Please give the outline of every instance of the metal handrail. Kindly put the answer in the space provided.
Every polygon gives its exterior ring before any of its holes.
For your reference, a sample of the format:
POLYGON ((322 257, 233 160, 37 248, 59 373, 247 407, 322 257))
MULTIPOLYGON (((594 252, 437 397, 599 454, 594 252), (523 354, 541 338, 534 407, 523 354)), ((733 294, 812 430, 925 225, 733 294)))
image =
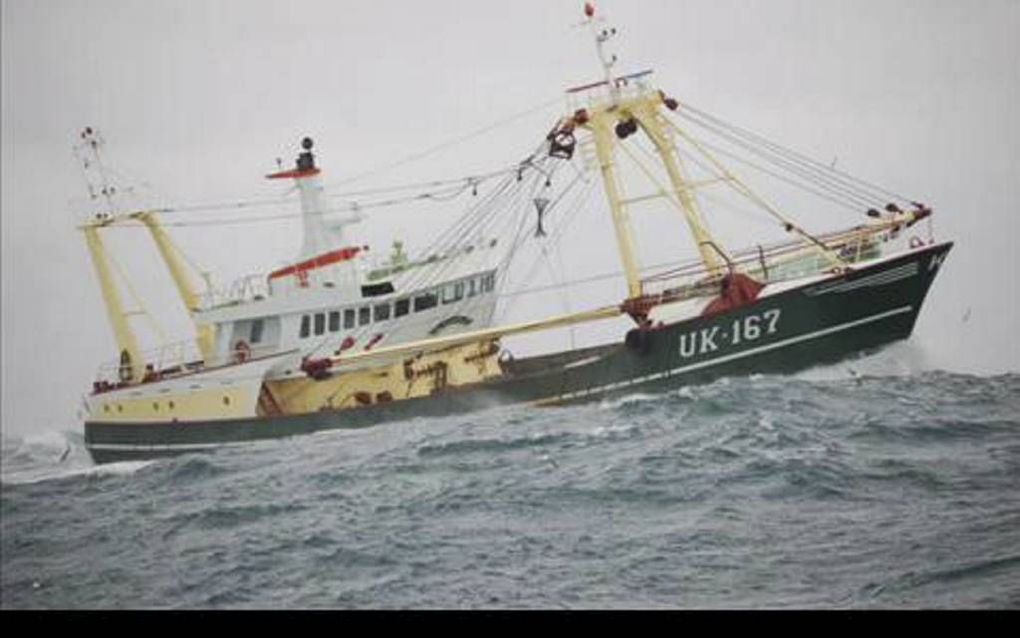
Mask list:
MULTIPOLYGON (((185 376, 201 371, 224 367, 262 358, 279 352, 278 346, 248 346, 243 354, 233 351, 207 359, 203 358, 195 340, 185 340, 167 344, 141 353, 142 361, 133 364, 141 367, 143 382, 185 376)), ((96 381, 111 386, 123 386, 120 376, 122 365, 119 359, 102 363, 96 373, 96 381)))
POLYGON ((208 288, 202 297, 202 309, 208 309, 228 305, 235 305, 269 297, 269 285, 264 274, 259 273, 245 276, 235 279, 228 287, 208 288))
MULTIPOLYGON (((769 281, 787 279, 792 275, 782 276, 777 274, 784 270, 783 266, 796 263, 801 259, 817 254, 814 248, 802 242, 793 241, 775 244, 771 246, 756 246, 741 250, 726 258, 730 272, 740 269, 749 273, 755 273, 769 281)), ((715 294, 712 283, 716 280, 712 272, 699 260, 646 277, 642 281, 643 286, 668 292, 672 296, 698 296, 715 294)), ((849 247, 850 253, 843 256, 852 263, 863 258, 868 250, 878 243, 877 235, 892 229, 863 227, 831 234, 821 237, 831 249, 845 253, 849 247)), ((825 264, 818 264, 808 269, 821 271, 825 269, 825 264)))

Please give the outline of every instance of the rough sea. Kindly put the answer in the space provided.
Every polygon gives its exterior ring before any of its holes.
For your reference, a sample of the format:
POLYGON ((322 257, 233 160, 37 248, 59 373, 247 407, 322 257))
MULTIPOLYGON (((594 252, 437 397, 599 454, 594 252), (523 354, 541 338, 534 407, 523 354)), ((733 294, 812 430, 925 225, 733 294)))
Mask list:
POLYGON ((980 377, 942 372, 869 374, 838 366, 801 375, 734 378, 659 394, 639 394, 571 408, 512 407, 446 419, 423 418, 363 430, 326 433, 156 461, 93 466, 83 447, 79 428, 2 439, 2 608, 1020 608, 1020 374, 980 377))

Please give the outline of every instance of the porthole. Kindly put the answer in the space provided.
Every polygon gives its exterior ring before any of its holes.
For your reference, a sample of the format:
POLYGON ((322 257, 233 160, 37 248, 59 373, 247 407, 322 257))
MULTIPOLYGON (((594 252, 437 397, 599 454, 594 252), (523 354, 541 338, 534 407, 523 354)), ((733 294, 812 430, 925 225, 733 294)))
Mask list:
POLYGON ((223 404, 229 406, 230 404, 230 400, 229 396, 224 396, 223 399, 223 404))
POLYGON ((168 403, 169 409, 173 410, 175 408, 175 404, 174 401, 169 401, 168 403))
POLYGON ((108 413, 109 411, 110 413, 110 405, 108 404, 104 404, 104 411, 108 413))
POLYGON ((154 402, 153 405, 154 412, 159 410, 159 406, 158 402, 154 402))
POLYGON ((122 405, 118 404, 117 407, 117 411, 122 413, 123 409, 122 405))

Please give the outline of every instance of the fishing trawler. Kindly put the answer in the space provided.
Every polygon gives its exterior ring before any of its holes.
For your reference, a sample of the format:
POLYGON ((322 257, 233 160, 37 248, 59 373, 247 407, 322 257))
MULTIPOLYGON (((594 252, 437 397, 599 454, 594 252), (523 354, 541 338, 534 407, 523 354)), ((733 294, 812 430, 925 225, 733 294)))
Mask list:
POLYGON ((439 189, 409 198, 470 193, 475 199, 457 225, 414 260, 396 242, 388 259, 374 262, 370 247, 350 241, 347 230, 359 222, 367 205, 335 207, 324 189, 311 138, 305 138, 294 166, 266 176, 293 185, 299 195, 304 237, 300 253, 289 263, 219 291, 206 279, 204 292, 161 220, 174 209, 123 209, 104 169, 99 134, 86 128, 76 149, 90 178, 90 214, 82 225, 120 355, 102 368, 86 399, 85 445, 96 462, 158 457, 332 429, 361 427, 422 415, 444 415, 508 404, 563 405, 637 391, 655 391, 706 382, 724 375, 788 372, 866 352, 909 337, 929 289, 953 244, 933 239, 930 208, 822 165, 670 96, 654 84, 652 71, 616 75, 606 44, 617 34, 588 2, 583 24, 592 31, 604 78, 566 91, 567 109, 526 159, 494 173, 432 184, 439 189), (521 323, 494 325, 494 314, 512 257, 522 242, 547 240, 550 215, 571 201, 570 190, 597 183, 604 190, 626 284, 625 297, 608 305, 521 323), (133 224, 150 232, 195 326, 195 340, 142 352, 120 293, 102 233, 108 227, 133 224), (735 148, 754 156, 748 165, 861 216, 862 222, 838 232, 812 233, 717 158, 735 148), (632 212, 647 204, 678 212, 698 257, 651 273, 637 248, 632 212), (713 189, 751 203, 785 238, 732 251, 710 231, 702 206, 713 189), (505 344, 510 338, 623 317, 631 323, 612 343, 515 358, 505 344), (552 182, 570 165, 578 176, 557 192, 552 182), (642 175, 651 192, 628 197, 635 174, 642 175), (489 194, 479 198, 478 187, 489 184, 489 194), (537 214, 534 235, 527 220, 537 214))

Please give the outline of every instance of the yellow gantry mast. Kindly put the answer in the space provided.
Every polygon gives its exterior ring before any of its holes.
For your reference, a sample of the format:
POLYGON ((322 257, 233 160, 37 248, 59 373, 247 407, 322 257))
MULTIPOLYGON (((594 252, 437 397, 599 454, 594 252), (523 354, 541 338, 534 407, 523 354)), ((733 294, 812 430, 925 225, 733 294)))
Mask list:
MULTIPOLYGON (((201 297, 179 249, 162 226, 153 211, 133 213, 131 217, 143 223, 149 231, 169 271, 181 298, 191 317, 200 309, 201 297)), ((215 328, 211 325, 194 322, 196 333, 196 341, 204 361, 211 361, 215 352, 215 328)))
POLYGON ((630 297, 640 297, 642 293, 638 262, 630 217, 616 165, 616 149, 620 141, 616 132, 617 127, 637 126, 646 134, 658 152, 661 162, 669 176, 672 193, 678 201, 705 268, 713 277, 722 275, 725 269, 723 249, 719 246, 706 226, 685 174, 675 147, 664 126, 662 116, 658 111, 664 104, 659 92, 647 92, 637 97, 593 108, 588 121, 581 126, 592 134, 617 237, 630 297))
POLYGON ((607 58, 603 45, 616 33, 615 29, 598 29, 594 6, 589 3, 585 5, 586 21, 594 36, 598 55, 605 75, 604 82, 580 90, 606 85, 609 100, 593 101, 587 109, 574 114, 569 122, 586 130, 592 135, 617 238, 630 298, 638 298, 643 294, 639 262, 628 207, 617 165, 616 152, 620 142, 640 129, 652 143, 669 178, 671 191, 685 218, 704 266, 711 276, 724 275, 726 254, 714 239, 706 226, 661 110, 666 104, 666 99, 661 92, 643 88, 624 97, 619 79, 614 77, 611 69, 617 57, 607 58))
POLYGON ((154 211, 142 211, 123 214, 116 212, 114 201, 119 192, 110 183, 99 153, 103 140, 95 130, 87 127, 81 134, 81 142, 74 149, 85 173, 90 198, 89 207, 101 206, 105 199, 105 211, 99 212, 91 211, 89 218, 82 226, 90 256, 96 271, 105 305, 120 355, 120 378, 122 382, 137 383, 143 379, 145 364, 138 340, 129 320, 131 313, 125 309, 113 273, 113 262, 100 235, 100 230, 113 225, 131 221, 139 221, 148 229, 170 273, 179 294, 195 326, 197 345, 204 361, 212 361, 215 353, 215 326, 198 324, 194 317, 201 304, 201 296, 193 278, 189 273, 183 254, 164 229, 154 211))
POLYGON ((143 357, 135 334, 131 327, 116 284, 108 255, 98 230, 106 224, 100 222, 86 224, 83 229, 92 261, 96 271, 106 308, 120 355, 119 377, 122 382, 137 383, 142 379, 143 357))

